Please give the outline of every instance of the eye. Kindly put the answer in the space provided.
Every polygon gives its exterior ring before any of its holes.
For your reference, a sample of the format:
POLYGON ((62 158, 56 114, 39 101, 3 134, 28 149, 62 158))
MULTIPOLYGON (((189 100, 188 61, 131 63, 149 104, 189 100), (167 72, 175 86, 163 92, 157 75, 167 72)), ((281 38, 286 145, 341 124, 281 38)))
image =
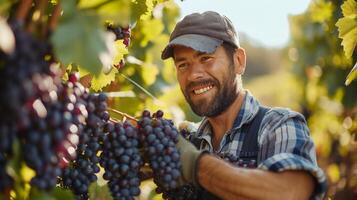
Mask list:
POLYGON ((178 70, 179 69, 182 69, 186 67, 187 67, 187 63, 181 63, 177 65, 178 70))
POLYGON ((213 58, 211 56, 205 55, 200 58, 201 62, 206 62, 211 60, 213 58))

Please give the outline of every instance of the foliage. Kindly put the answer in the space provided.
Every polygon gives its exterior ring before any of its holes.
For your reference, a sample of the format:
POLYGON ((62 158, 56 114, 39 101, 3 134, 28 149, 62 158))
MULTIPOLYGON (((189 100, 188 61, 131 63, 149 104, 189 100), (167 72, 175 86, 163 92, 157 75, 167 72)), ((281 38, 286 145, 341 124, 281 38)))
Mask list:
POLYGON ((357 18, 349 19, 350 13, 353 17, 356 14, 351 7, 346 6, 356 2, 348 0, 342 7, 342 11, 345 17, 337 23, 340 31, 340 35, 343 39, 342 44, 346 52, 340 46, 341 42, 338 38, 338 31, 335 25, 342 15, 340 7, 343 2, 336 0, 331 1, 319 0, 313 0, 307 11, 303 14, 290 17, 290 23, 292 35, 292 39, 288 53, 293 64, 293 70, 295 74, 300 80, 300 84, 303 89, 303 95, 300 100, 301 104, 301 109, 307 118, 316 146, 320 164, 326 171, 329 178, 330 184, 328 195, 334 199, 348 199, 356 197, 356 192, 353 188, 357 187, 356 176, 352 171, 355 170, 357 160, 355 156, 357 149, 356 139, 357 129, 357 82, 352 82, 348 87, 344 86, 345 78, 348 73, 350 66, 357 61, 356 53, 353 49, 356 41, 356 34, 351 22, 347 25, 345 20, 355 20, 357 18), (321 14, 322 7, 324 14, 321 14))
MULTIPOLYGON (((103 91, 114 94, 109 100, 109 107, 134 115, 145 108, 152 109, 163 109, 167 117, 176 120, 182 120, 184 116, 179 107, 189 110, 182 96, 177 95, 179 89, 174 79, 175 74, 172 61, 161 61, 160 56, 163 45, 168 41, 169 35, 179 15, 179 9, 174 2, 167 0, 95 0, 91 1, 83 0, 76 1, 68 0, 44 0, 36 1, 26 0, 22 1, 0 0, 0 20, 16 18, 26 23, 26 28, 41 40, 49 41, 54 53, 54 57, 45 59, 55 59, 64 71, 63 79, 68 79, 68 73, 79 70, 82 83, 91 88, 92 92, 103 91), (133 39, 129 47, 124 46, 122 39, 115 41, 112 33, 106 30, 106 23, 112 23, 118 26, 131 28, 133 39), (133 92, 133 96, 117 98, 115 91, 126 92, 133 92), (120 62, 125 60, 126 65, 121 68, 115 66, 120 62)), ((8 199, 11 195, 11 199, 74 199, 73 195, 69 191, 57 188, 52 191, 44 192, 38 191, 28 183, 35 173, 22 162, 22 155, 16 151, 13 155, 17 155, 8 165, 8 173, 15 178, 15 188, 4 196, 0 196, 0 199, 8 199)), ((91 186, 91 194, 94 199, 108 198, 108 189, 104 184, 96 185, 91 186)), ((117 119, 123 117, 111 112, 112 118, 117 119)), ((4 42, 0 41, 0 49, 4 47, 4 42)), ((192 115, 191 119, 196 116, 192 115)))
MULTIPOLYGON (((354 0, 348 0, 344 2, 344 3, 341 7, 343 15, 343 17, 338 20, 336 24, 338 28, 339 32, 339 36, 342 40, 342 45, 343 45, 346 57, 351 57, 357 44, 357 2, 354 0)), ((349 85, 352 80, 356 78, 356 68, 357 62, 354 68, 353 68, 347 77, 346 81, 346 85, 349 85)))

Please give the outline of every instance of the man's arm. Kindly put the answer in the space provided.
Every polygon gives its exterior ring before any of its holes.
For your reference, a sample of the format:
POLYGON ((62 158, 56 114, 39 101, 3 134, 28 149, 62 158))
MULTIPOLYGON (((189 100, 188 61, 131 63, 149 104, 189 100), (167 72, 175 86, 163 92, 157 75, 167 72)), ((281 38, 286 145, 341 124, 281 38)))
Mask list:
MULTIPOLYGON (((277 114, 285 117, 278 123, 265 123, 268 128, 264 128, 260 137, 261 151, 258 157, 261 161, 257 169, 244 169, 236 167, 212 155, 205 154, 193 147, 191 143, 180 137, 177 146, 181 154, 181 158, 183 177, 186 182, 200 183, 205 189, 224 199, 306 199, 310 198, 317 199, 322 199, 327 187, 326 178, 323 172, 317 165, 313 141, 309 136, 309 131, 301 116, 293 113, 287 115, 283 115, 279 112, 270 112, 271 115, 277 114)), ((272 117, 272 119, 277 119, 277 117, 272 117)))
POLYGON ((310 198, 315 186, 313 177, 307 171, 295 171, 273 172, 257 169, 247 169, 235 167, 228 163, 216 157, 206 154, 201 157, 198 164, 198 182, 207 190, 219 197, 225 199, 267 199, 271 200, 276 199, 282 199, 291 200, 295 199, 300 200, 310 198))

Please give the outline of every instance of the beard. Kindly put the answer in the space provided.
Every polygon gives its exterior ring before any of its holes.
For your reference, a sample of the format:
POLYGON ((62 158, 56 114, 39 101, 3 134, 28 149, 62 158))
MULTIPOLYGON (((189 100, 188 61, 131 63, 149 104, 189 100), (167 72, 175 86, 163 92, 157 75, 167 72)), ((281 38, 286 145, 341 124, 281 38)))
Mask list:
POLYGON ((200 116, 213 117, 217 116, 226 111, 228 107, 232 104, 239 94, 237 91, 237 85, 234 71, 230 71, 227 78, 224 78, 222 84, 215 78, 207 79, 195 82, 189 83, 184 92, 184 95, 186 99, 194 113, 200 116), (196 86, 200 86, 202 85, 213 85, 217 89, 213 97, 209 100, 205 99, 193 101, 190 95, 192 92, 192 88, 196 86))

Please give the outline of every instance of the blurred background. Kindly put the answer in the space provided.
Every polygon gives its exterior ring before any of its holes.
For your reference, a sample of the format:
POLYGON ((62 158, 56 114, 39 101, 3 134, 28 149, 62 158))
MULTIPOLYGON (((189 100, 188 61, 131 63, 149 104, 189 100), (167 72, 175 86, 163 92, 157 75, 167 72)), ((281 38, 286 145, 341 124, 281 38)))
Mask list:
MULTIPOLYGON (((194 114, 184 100, 176 80, 175 69, 172 60, 162 61, 160 55, 163 48, 168 43, 169 35, 177 21, 187 14, 209 10, 217 11, 231 19, 239 33, 241 46, 246 49, 247 57, 247 67, 243 82, 245 88, 249 90, 258 98, 260 102, 268 106, 288 107, 302 113, 306 118, 316 146, 319 165, 323 168, 328 177, 329 187, 327 197, 334 199, 357 199, 357 145, 356 141, 357 133, 357 80, 345 87, 345 78, 357 60, 356 49, 352 57, 346 57, 342 48, 336 25, 337 20, 342 16, 341 10, 342 0, 327 1, 323 0, 296 0, 288 1, 278 0, 272 1, 262 0, 258 1, 228 0, 223 1, 213 0, 188 0, 182 1, 176 0, 157 5, 154 9, 153 16, 149 19, 138 22, 132 30, 132 42, 129 48, 129 54, 126 58, 126 65, 121 69, 116 82, 106 87, 104 91, 110 92, 121 91, 112 95, 110 102, 111 107, 134 116, 139 116, 141 111, 145 108, 152 110, 163 109, 166 118, 172 118, 177 123, 185 120, 199 122, 200 118, 194 114)), ((150 194, 150 187, 146 185, 143 189, 143 197, 150 194)))

